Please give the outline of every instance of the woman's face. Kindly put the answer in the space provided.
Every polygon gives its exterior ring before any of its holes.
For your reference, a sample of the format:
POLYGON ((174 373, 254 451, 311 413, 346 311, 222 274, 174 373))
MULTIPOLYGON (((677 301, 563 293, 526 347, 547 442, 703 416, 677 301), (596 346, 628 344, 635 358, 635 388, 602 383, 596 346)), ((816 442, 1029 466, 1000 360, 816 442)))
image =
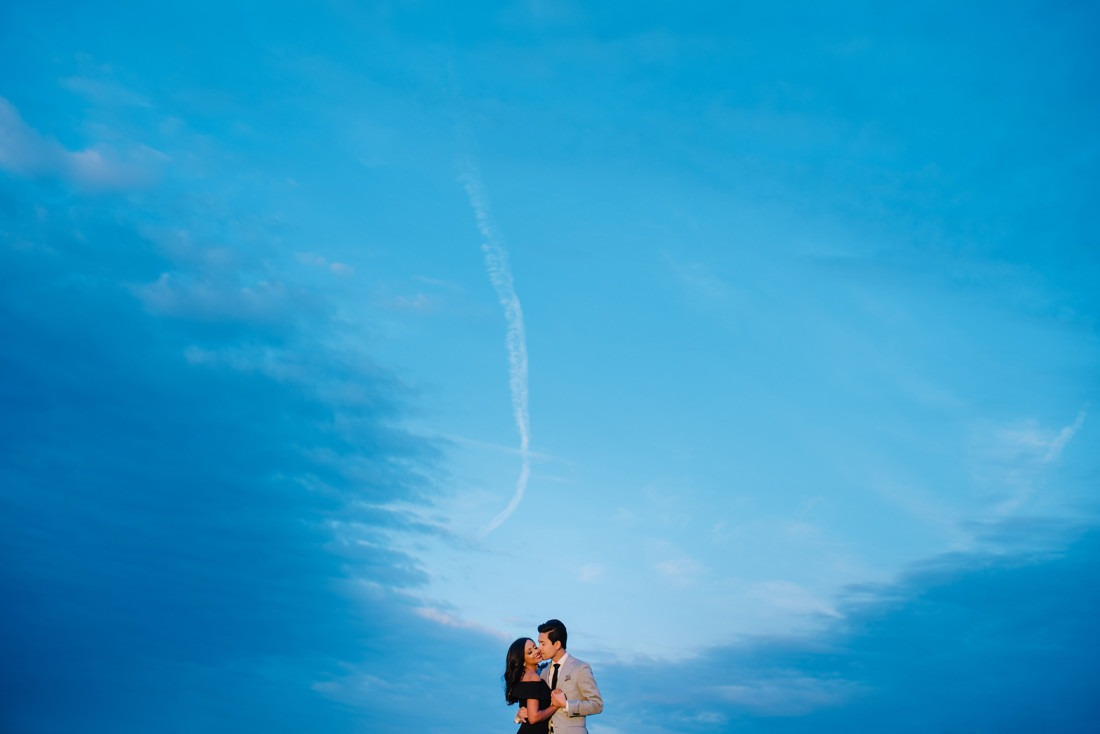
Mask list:
POLYGON ((524 654, 525 663, 530 666, 532 665, 537 666, 542 659, 542 657, 537 645, 532 640, 528 639, 525 643, 524 654))

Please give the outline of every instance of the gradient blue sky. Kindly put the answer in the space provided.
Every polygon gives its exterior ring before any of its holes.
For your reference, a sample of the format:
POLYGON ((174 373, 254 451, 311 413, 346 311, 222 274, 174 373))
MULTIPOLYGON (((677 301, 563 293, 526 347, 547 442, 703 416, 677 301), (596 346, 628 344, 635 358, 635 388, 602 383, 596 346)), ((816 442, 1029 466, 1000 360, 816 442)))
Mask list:
POLYGON ((1100 7, 1095 3, 583 3, 567 2, 78 3, 13 1, 0 6, 0 688, 0 729, 13 732, 511 732, 498 681, 507 643, 553 615, 571 626, 570 649, 592 663, 608 703, 592 734, 728 731, 1079 732, 1100 717, 1094 669, 1100 647, 1099 254, 1095 206, 1100 170, 1100 7))

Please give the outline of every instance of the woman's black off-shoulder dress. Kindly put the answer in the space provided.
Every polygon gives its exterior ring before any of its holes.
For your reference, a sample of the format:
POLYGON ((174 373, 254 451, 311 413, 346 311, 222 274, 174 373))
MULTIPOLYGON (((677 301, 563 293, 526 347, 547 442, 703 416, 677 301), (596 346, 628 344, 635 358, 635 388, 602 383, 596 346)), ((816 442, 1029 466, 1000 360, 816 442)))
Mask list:
MULTIPOLYGON (((537 681, 521 681, 514 686, 513 695, 519 702, 520 708, 525 707, 528 699, 534 698, 538 700, 539 710, 547 708, 551 705, 551 692, 549 686, 542 680, 537 681)), ((540 722, 532 724, 523 722, 516 734, 549 734, 549 718, 540 722)))

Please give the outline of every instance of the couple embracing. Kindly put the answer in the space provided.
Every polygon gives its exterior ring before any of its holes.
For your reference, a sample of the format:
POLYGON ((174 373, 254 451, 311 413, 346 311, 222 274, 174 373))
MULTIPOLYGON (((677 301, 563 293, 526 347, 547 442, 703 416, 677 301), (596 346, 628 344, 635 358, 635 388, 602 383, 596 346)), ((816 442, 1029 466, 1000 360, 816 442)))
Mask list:
POLYGON ((559 620, 551 619, 538 627, 538 643, 526 637, 518 639, 509 647, 506 658, 506 668, 503 678, 506 700, 509 705, 519 703, 520 707, 515 720, 521 724, 517 734, 587 734, 586 716, 597 714, 603 710, 603 701, 589 665, 566 652, 567 632, 565 625, 559 620))

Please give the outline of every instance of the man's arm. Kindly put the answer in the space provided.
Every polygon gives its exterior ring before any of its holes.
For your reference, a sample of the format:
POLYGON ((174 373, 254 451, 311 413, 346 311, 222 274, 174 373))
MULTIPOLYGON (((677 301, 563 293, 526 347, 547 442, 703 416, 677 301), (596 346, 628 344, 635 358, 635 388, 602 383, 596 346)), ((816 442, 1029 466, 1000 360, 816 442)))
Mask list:
POLYGON ((589 664, 583 662, 577 669, 574 674, 579 695, 577 700, 569 700, 566 709, 567 713, 570 717, 583 716, 589 716, 601 713, 603 709, 603 701, 589 664))

